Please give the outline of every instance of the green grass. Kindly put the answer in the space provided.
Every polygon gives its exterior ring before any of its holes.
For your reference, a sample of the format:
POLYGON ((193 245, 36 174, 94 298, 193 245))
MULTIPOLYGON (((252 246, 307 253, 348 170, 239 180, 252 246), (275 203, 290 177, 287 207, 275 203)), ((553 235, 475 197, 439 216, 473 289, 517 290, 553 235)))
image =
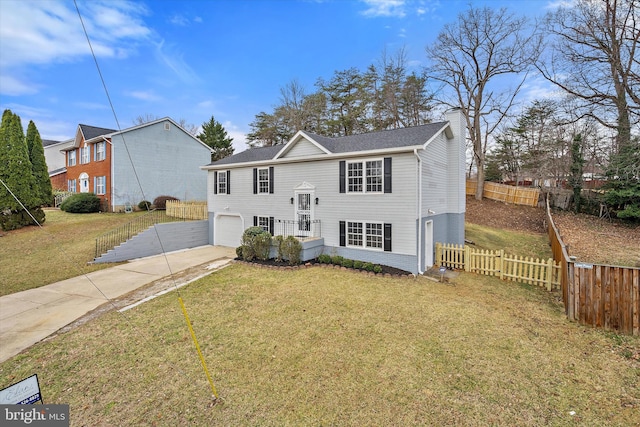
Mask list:
POLYGON ((111 266, 103 264, 88 265, 95 255, 95 238, 106 232, 132 220, 143 212, 127 214, 110 213, 78 214, 67 213, 59 210, 46 209, 46 221, 41 228, 34 226, 5 233, 0 239, 0 296, 34 288, 111 266))
POLYGON ((141 305, 123 315, 111 313, 29 349, 0 365, 0 388, 37 372, 46 403, 70 403, 72 425, 393 425, 552 425, 625 426, 637 423, 640 404, 640 340, 582 327, 566 320, 557 294, 484 276, 462 274, 450 284, 435 283, 421 277, 416 279, 371 277, 356 272, 317 267, 280 272, 237 263, 180 289, 221 400, 212 406, 211 391, 197 356, 174 292, 141 305))
POLYGON ((505 253, 515 255, 544 259, 552 258, 552 254, 548 238, 546 234, 539 234, 497 229, 470 223, 466 223, 465 228, 465 238, 474 242, 473 247, 486 250, 498 250, 503 249, 505 253))

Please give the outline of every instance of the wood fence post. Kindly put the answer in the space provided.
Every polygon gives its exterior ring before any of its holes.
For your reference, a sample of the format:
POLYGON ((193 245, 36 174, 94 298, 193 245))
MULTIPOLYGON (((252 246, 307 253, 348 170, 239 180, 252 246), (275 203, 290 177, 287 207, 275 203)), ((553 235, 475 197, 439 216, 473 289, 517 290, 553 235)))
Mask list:
POLYGON ((504 265, 504 250, 502 249, 500 249, 498 255, 500 259, 499 264, 499 277, 502 281, 503 279, 503 275, 504 265))
POLYGON ((546 286, 548 291, 552 290, 553 277, 554 267, 554 260, 551 258, 549 258, 547 263, 546 286))
POLYGON ((466 245, 464 247, 464 268, 466 272, 469 272, 471 268, 471 250, 470 246, 466 245))
POLYGON ((435 262, 438 267, 442 265, 441 259, 442 257, 442 247, 441 243, 437 242, 436 245, 436 258, 435 262))

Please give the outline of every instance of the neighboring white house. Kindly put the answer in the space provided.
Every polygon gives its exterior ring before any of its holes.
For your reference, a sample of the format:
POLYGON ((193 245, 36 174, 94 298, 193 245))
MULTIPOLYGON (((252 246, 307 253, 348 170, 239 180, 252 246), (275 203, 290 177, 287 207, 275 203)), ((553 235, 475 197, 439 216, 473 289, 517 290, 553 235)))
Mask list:
POLYGON ((388 265, 417 274, 432 266, 436 241, 460 244, 464 243, 465 185, 465 124, 460 110, 453 110, 446 114, 448 120, 421 126, 334 138, 330 138, 300 131, 285 145, 250 149, 202 167, 208 171, 209 242, 216 245, 238 246, 244 229, 256 224, 275 234, 314 238, 316 251, 343 256, 347 258, 388 265))
POLYGON ((59 190, 66 189, 66 157, 62 150, 63 150, 73 145, 74 140, 73 139, 62 141, 50 140, 42 140, 46 164, 53 188, 59 190))
POLYGON ((66 157, 66 169, 67 189, 71 192, 93 192, 101 198, 110 211, 119 211, 128 205, 135 206, 144 199, 152 202, 157 197, 163 195, 176 197, 181 200, 205 200, 207 196, 207 175, 199 168, 211 159, 211 148, 187 132, 174 121, 167 117, 119 131, 80 124, 72 144, 63 149, 66 157))

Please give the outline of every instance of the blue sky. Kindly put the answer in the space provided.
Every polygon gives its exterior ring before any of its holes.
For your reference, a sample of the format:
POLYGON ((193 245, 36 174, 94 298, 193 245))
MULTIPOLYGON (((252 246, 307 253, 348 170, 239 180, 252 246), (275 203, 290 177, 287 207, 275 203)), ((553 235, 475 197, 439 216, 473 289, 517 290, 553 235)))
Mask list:
MULTIPOLYGON (((410 66, 417 70, 428 65, 424 47, 433 42, 444 24, 453 21, 471 3, 476 6, 504 7, 532 18, 540 17, 559 1, 537 0, 236 0, 172 0, 124 1, 76 0, 94 50, 121 128, 133 127, 136 116, 170 117, 199 125, 214 116, 234 139, 235 152, 246 148, 245 137, 256 114, 262 111, 271 112, 280 98, 280 88, 295 79, 311 94, 318 78, 330 79, 336 71, 355 67, 362 70, 379 60, 383 51, 392 54, 404 47, 410 66)), ((116 129, 118 125, 111 109, 72 0, 0 0, 0 109, 9 109, 21 116, 24 128, 33 119, 44 139, 64 140, 73 137, 79 123, 116 129)), ((522 98, 534 98, 548 89, 540 80, 530 79, 522 98)))

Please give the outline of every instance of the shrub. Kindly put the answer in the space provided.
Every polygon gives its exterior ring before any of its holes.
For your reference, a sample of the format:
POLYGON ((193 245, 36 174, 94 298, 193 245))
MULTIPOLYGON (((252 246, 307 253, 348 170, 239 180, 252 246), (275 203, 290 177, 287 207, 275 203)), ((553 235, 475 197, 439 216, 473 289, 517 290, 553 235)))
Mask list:
POLYGON ((343 259, 342 263, 341 265, 346 268, 353 268, 353 260, 349 259, 343 259))
POLYGON ((330 264, 331 262, 331 256, 327 254, 321 254, 317 257, 317 261, 322 264, 330 264))
POLYGON ((60 206, 60 210, 71 213, 90 213, 99 211, 101 202, 99 198, 93 193, 78 193, 67 198, 60 206))
POLYGON ((293 236, 289 236, 283 240, 282 248, 283 256, 287 258, 290 265, 298 265, 301 261, 302 244, 293 236))
POLYGON ((374 266, 373 264, 369 262, 365 262, 363 265, 362 269, 366 271, 372 272, 374 268, 374 266))
POLYGON ((353 268, 358 269, 362 269, 363 263, 362 261, 356 260, 353 263, 353 268))
POLYGON ((23 210, 17 211, 8 210, 0 211, 0 229, 6 231, 18 229, 30 225, 37 225, 33 220, 34 217, 39 225, 45 222, 45 213, 40 207, 36 207, 29 210, 29 213, 23 210))
POLYGON ((272 237, 269 232, 265 232, 258 235, 253 238, 253 245, 255 254, 257 258, 261 260, 265 260, 269 259, 272 237))
POLYGON ((248 227, 243 234, 241 243, 244 246, 242 250, 242 256, 244 260, 249 261, 253 260, 256 256, 259 259, 264 260, 268 259, 271 245, 271 234, 260 227, 248 227))
POLYGON ((381 265, 376 264, 376 265, 373 266, 373 272, 377 274, 382 273, 383 270, 381 265))
POLYGON ((236 253, 237 258, 242 259, 243 259, 243 252, 244 246, 241 245, 241 246, 236 247, 235 251, 236 253))
POLYGON ((163 196, 159 196, 154 199, 153 204, 156 208, 157 209, 162 210, 166 210, 166 201, 171 200, 176 201, 180 200, 179 199, 172 196, 161 195, 163 196))
POLYGON ((344 260, 344 257, 337 255, 331 257, 331 263, 335 265, 342 265, 342 261, 344 260))
POLYGON ((280 262, 282 261, 284 257, 283 250, 284 237, 280 235, 273 237, 273 239, 277 248, 277 250, 276 261, 280 262))
POLYGON ((140 210, 145 210, 143 211, 150 210, 152 205, 151 202, 150 202, 146 200, 142 200, 142 201, 137 204, 139 205, 137 205, 140 210))

